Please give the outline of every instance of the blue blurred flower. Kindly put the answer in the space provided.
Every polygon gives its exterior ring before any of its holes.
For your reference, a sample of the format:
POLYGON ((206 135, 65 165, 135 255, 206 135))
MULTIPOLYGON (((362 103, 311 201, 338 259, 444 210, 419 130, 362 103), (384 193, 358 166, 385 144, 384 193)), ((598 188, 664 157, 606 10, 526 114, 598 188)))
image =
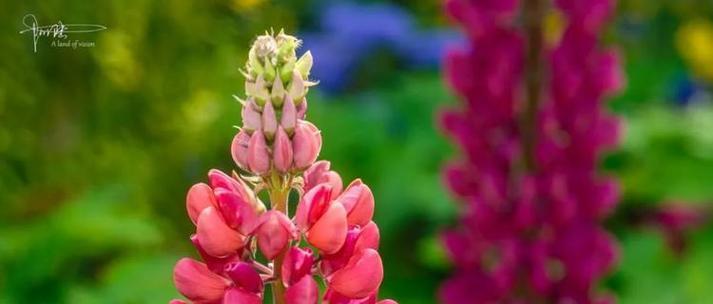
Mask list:
POLYGON ((432 68, 438 66, 446 46, 463 40, 455 30, 435 29, 424 31, 418 29, 412 16, 402 8, 389 4, 359 4, 348 2, 328 3, 320 18, 319 32, 303 33, 304 49, 311 50, 316 59, 312 73, 315 79, 319 80, 321 88, 329 92, 334 92, 344 89, 352 79, 353 74, 366 58, 374 51, 386 49, 413 68, 432 68))

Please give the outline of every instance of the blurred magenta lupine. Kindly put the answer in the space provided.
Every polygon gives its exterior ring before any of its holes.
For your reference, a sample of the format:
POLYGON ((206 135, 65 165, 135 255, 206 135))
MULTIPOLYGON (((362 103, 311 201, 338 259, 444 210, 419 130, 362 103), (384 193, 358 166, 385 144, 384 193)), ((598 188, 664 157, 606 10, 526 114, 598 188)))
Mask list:
MULTIPOLYGON (((379 231, 373 220, 374 200, 372 192, 361 180, 355 180, 344 189, 340 175, 331 170, 328 161, 316 161, 322 145, 319 128, 304 119, 307 106, 306 92, 314 83, 307 81, 313 60, 309 51, 297 60, 295 51, 301 41, 280 31, 277 35, 268 34, 258 37, 251 49, 244 73, 246 78, 246 101, 241 100, 243 125, 231 144, 232 157, 244 174, 229 175, 214 169, 208 173, 209 184, 199 183, 189 189, 186 200, 188 216, 196 226, 196 233, 190 238, 204 262, 183 257, 174 268, 174 281, 178 291, 193 303, 247 304, 262 303, 265 285, 271 286, 274 303, 301 304, 317 304, 320 297, 319 286, 315 278, 324 280, 326 288, 322 303, 343 304, 396 304, 391 300, 376 301, 378 290, 383 278, 383 265, 378 253, 379 231), (288 214, 288 198, 293 189, 299 194, 299 201, 293 219, 288 214), (270 200, 269 211, 258 196, 261 191, 267 192, 270 200), (299 248, 307 243, 312 247, 299 248)), ((172 300, 172 304, 185 303, 181 300, 172 300)))
MULTIPOLYGON (((615 301, 611 296, 596 293, 597 282, 615 263, 617 256, 616 241, 600 226, 600 221, 612 211, 618 199, 617 181, 599 175, 596 170, 598 158, 603 150, 616 144, 619 133, 618 120, 606 112, 602 99, 622 85, 623 77, 619 69, 616 52, 599 48, 598 33, 613 10, 615 0, 554 0, 554 8, 562 12, 567 22, 566 30, 553 48, 533 44, 532 33, 516 27, 517 14, 533 14, 532 3, 520 3, 516 0, 447 0, 446 11, 465 28, 471 44, 469 49, 451 51, 446 58, 445 74, 449 83, 466 104, 464 110, 444 112, 441 121, 446 132, 454 138, 464 153, 463 160, 452 163, 443 171, 446 183, 455 195, 465 202, 460 226, 444 233, 442 239, 456 268, 455 273, 440 287, 439 298, 444 303, 607 303, 615 301), (525 77, 532 66, 528 60, 533 53, 535 62, 548 70, 541 85, 535 78, 525 77), (533 93, 537 102, 529 105, 522 96, 528 84, 543 90, 533 93), (532 114, 532 122, 525 119, 532 114), (533 145, 528 149, 528 139, 533 145)), ((535 27, 535 35, 541 35, 541 28, 535 27)), ((532 30, 526 19, 525 30, 532 30)))

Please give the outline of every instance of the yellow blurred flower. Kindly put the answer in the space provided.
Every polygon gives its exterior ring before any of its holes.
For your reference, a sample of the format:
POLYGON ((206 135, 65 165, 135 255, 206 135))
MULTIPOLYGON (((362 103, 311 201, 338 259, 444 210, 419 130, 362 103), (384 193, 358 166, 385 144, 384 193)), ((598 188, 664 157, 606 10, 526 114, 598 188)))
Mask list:
POLYGON ((555 9, 551 9, 546 12, 543 22, 543 29, 545 42, 547 46, 551 47, 556 46, 559 42, 566 26, 567 25, 567 21, 560 11, 555 9))
POLYGON ((688 22, 679 28, 676 34, 676 46, 686 63, 693 71, 697 76, 701 77, 710 82, 713 82, 713 22, 701 19, 688 22))
POLYGON ((242 11, 249 10, 256 7, 260 5, 265 1, 263 0, 232 0, 231 3, 232 8, 236 11, 242 11))

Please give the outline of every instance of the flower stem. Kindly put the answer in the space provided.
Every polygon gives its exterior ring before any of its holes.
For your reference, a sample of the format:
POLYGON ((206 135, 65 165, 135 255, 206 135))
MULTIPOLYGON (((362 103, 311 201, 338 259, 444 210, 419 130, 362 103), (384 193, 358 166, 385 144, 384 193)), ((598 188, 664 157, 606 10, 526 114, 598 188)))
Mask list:
MULTIPOLYGON (((288 201, 290 189, 289 185, 285 185, 281 176, 275 172, 272 173, 269 194, 272 209, 283 213, 289 217, 288 210, 288 201)), ((288 250, 284 250, 276 256, 273 262, 273 272, 275 280, 272 285, 273 303, 276 304, 285 304, 285 289, 281 279, 281 270, 285 255, 288 250)))
POLYGON ((523 15, 525 31, 527 42, 525 69, 526 103, 521 123, 521 130, 523 145, 523 156, 526 168, 531 171, 536 170, 535 152, 537 131, 536 118, 538 110, 539 99, 541 98, 542 61, 543 37, 542 24, 545 8, 543 0, 525 0, 523 3, 523 15))

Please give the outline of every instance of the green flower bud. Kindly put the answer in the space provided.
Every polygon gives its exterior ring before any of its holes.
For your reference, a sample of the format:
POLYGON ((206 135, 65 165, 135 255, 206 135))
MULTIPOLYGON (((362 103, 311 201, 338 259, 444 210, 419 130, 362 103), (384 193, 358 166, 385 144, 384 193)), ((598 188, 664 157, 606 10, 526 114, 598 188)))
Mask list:
POLYGON ((313 64, 313 59, 310 51, 307 51, 296 63, 295 67, 298 72, 299 72, 303 79, 308 79, 309 74, 313 64))
POLYGON ((288 93, 292 99, 296 101, 302 99, 306 94, 306 89, 304 81, 301 77, 300 73, 296 71, 293 71, 293 75, 292 80, 289 87, 288 93))
POLYGON ((287 83, 292 80, 292 73, 296 66, 296 58, 297 57, 293 56, 288 59, 288 60, 282 67, 280 70, 280 75, 281 79, 287 83))
POLYGON ((279 109, 282 105, 284 97, 286 93, 286 91, 279 75, 275 78, 272 88, 271 95, 272 104, 279 109))
POLYGON ((275 68, 272 64, 270 58, 266 58, 265 62, 264 73, 264 77, 267 82, 271 82, 274 81, 276 74, 275 68))

